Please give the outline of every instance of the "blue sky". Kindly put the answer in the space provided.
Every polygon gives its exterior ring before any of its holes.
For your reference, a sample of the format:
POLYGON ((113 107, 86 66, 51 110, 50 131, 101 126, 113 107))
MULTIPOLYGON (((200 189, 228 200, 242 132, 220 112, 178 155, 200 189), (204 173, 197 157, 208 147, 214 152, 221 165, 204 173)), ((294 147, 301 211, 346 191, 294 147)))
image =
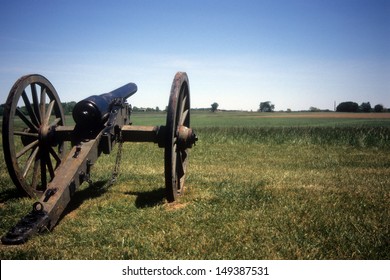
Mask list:
POLYGON ((261 101, 271 101, 277 110, 307 110, 311 106, 323 109, 333 109, 334 102, 353 101, 360 103, 370 101, 372 106, 380 104, 390 108, 390 0, 286 0, 252 1, 248 0, 230 1, 201 0, 193 1, 160 0, 96 1, 38 1, 0 0, 0 102, 4 102, 12 85, 20 76, 31 73, 38 73, 47 77, 56 88, 62 101, 78 101, 90 95, 107 92, 128 82, 136 82, 139 91, 129 100, 133 106, 166 108, 172 79, 177 71, 186 71, 189 75, 191 91, 191 107, 208 107, 215 101, 224 109, 258 110, 261 101))

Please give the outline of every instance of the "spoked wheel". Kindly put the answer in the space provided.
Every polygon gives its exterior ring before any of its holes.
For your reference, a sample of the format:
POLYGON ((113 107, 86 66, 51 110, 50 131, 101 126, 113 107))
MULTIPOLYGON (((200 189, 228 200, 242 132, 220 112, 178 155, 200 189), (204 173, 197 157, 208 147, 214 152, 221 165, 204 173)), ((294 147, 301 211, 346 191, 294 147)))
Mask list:
POLYGON ((66 123, 61 103, 56 91, 50 82, 43 76, 34 74, 21 77, 14 85, 10 92, 4 108, 2 135, 3 137, 3 148, 5 160, 8 168, 9 173, 15 185, 22 193, 32 197, 40 197, 47 187, 47 184, 54 178, 56 169, 60 165, 64 152, 64 143, 55 139, 55 127, 66 123))
POLYGON ((186 73, 178 72, 175 76, 172 84, 168 108, 166 124, 166 138, 164 158, 165 162, 165 179, 168 203, 176 200, 177 196, 183 194, 184 188, 184 184, 188 162, 188 151, 197 140, 196 136, 190 127, 190 95, 188 78, 186 73))

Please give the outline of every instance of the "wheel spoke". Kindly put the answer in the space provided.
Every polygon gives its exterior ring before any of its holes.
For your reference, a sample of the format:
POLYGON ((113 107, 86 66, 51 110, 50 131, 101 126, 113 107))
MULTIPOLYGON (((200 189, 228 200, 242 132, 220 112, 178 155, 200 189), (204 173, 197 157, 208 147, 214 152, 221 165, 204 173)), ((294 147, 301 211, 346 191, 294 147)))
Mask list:
POLYGON ((32 107, 29 99, 25 91, 23 91, 22 94, 22 98, 31 120, 34 125, 39 126, 39 122, 32 107))
POLYGON ((19 136, 25 136, 29 137, 38 138, 38 133, 33 133, 21 131, 16 131, 12 134, 19 136))
POLYGON ((32 83, 31 86, 31 90, 33 101, 33 103, 35 114, 38 118, 38 116, 40 117, 41 115, 39 105, 38 96, 36 88, 36 84, 32 83))
POLYGON ((27 174, 31 167, 33 162, 35 162, 36 158, 39 148, 40 147, 36 147, 34 151, 31 154, 26 164, 25 168, 23 172, 23 177, 26 178, 27 174))
POLYGON ((36 140, 31 143, 27 145, 20 151, 16 154, 16 159, 20 158, 22 156, 27 152, 37 146, 39 142, 40 141, 36 140))
POLYGON ((180 113, 182 114, 184 112, 187 100, 187 96, 188 97, 185 93, 182 94, 184 95, 181 102, 182 104, 181 103, 181 108, 180 113))
POLYGON ((52 100, 49 104, 48 108, 47 109, 45 120, 44 124, 47 125, 49 122, 50 118, 55 102, 55 100, 52 100))
POLYGON ((188 155, 187 150, 183 150, 179 152, 180 164, 178 171, 178 172, 181 182, 183 181, 186 174, 186 170, 187 160, 188 155))
POLYGON ((42 188, 45 189, 46 189, 47 183, 46 164, 45 159, 46 161, 46 156, 41 147, 40 149, 40 164, 41 180, 42 188))
POLYGON ((41 123, 43 124, 45 120, 46 112, 46 88, 42 87, 41 89, 40 102, 40 110, 41 116, 40 114, 41 123))
POLYGON ((50 127, 58 125, 58 124, 61 120, 61 118, 56 118, 53 122, 49 124, 50 127))
POLYGON ((55 170, 59 165, 60 165, 61 161, 60 157, 58 155, 51 146, 49 149, 50 154, 52 155, 56 162, 55 170))
MULTIPOLYGON (((175 143, 172 148, 172 171, 175 171, 176 170, 177 162, 176 150, 177 146, 175 143)), ((173 172, 172 175, 172 181, 175 182, 176 182, 177 178, 177 176, 176 172, 173 172)))
POLYGON ((19 116, 21 119, 30 129, 31 130, 35 132, 39 131, 38 130, 38 128, 26 117, 20 109, 21 108, 16 108, 15 112, 17 116, 19 116))
POLYGON ((185 174, 185 172, 183 164, 183 159, 181 155, 181 152, 178 152, 177 154, 177 158, 179 159, 175 160, 178 162, 177 166, 177 170, 178 178, 181 179, 185 174))
MULTIPOLYGON (((40 164, 40 160, 37 156, 36 159, 34 163, 34 167, 33 171, 32 178, 31 188, 35 190, 38 184, 39 170, 40 164)), ((42 189, 44 189, 43 186, 42 189)), ((39 153, 39 150, 38 151, 39 153)))
POLYGON ((186 109, 182 114, 180 117, 179 127, 180 125, 184 125, 185 121, 187 118, 189 111, 189 109, 186 109))
MULTIPOLYGON (((178 103, 179 101, 177 112, 177 122, 178 126, 182 125, 183 123, 182 124, 183 119, 182 116, 185 106, 185 104, 186 96, 181 94, 180 93, 178 103)), ((183 90, 180 92, 183 93, 183 90)))
POLYGON ((187 91, 186 93, 186 88, 184 87, 182 91, 182 95, 183 95, 181 102, 180 109, 180 119, 178 125, 187 125, 188 127, 188 119, 190 108, 189 109, 189 104, 187 100, 189 98, 188 93, 187 91))
POLYGON ((49 172, 50 176, 50 181, 54 178, 55 174, 54 175, 54 170, 53 165, 51 161, 49 153, 47 153, 46 156, 46 162, 47 168, 49 172))

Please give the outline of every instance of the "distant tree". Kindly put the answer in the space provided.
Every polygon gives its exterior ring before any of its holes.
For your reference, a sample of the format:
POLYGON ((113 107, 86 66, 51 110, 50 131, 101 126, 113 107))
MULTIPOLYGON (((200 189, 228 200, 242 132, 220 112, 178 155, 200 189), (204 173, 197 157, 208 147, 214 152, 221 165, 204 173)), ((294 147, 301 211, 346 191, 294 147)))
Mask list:
POLYGON ((359 108, 359 106, 358 104, 354 102, 349 101, 347 102, 343 102, 338 105, 336 109, 337 112, 357 112, 359 108))
POLYGON ((370 102, 363 102, 359 107, 359 111, 364 112, 370 112, 372 108, 371 109, 371 105, 370 102))
POLYGON ((74 101, 70 101, 72 102, 67 102, 61 103, 63 108, 64 113, 67 114, 71 114, 73 111, 74 106, 75 108, 76 102, 74 101))
POLYGON ((155 110, 157 111, 155 112, 160 112, 160 108, 157 106, 155 110))
POLYGON ((211 110, 212 112, 216 112, 219 106, 219 104, 215 102, 212 104, 211 105, 211 110))
POLYGON ((309 111, 314 112, 318 112, 322 110, 318 109, 320 108, 314 107, 313 106, 309 108, 309 111))
POLYGON ((19 107, 20 110, 23 114, 28 115, 29 114, 27 109, 26 106, 21 106, 23 107, 19 107))
POLYGON ((382 104, 378 104, 374 106, 374 111, 377 112, 383 112, 384 110, 384 106, 382 104))
POLYGON ((259 111, 262 112, 273 112, 275 107, 275 105, 270 103, 272 102, 271 101, 267 101, 265 102, 261 102, 259 107, 259 111))

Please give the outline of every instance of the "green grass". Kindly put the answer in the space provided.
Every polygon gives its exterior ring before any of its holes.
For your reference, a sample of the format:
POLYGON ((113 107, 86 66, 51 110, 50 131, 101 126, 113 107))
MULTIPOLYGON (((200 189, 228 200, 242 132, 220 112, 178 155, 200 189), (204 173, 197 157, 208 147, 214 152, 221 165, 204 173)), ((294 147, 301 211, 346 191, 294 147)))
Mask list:
MULTIPOLYGON (((277 119, 273 125, 249 124, 248 115, 236 114, 230 126, 225 125, 235 114, 218 114, 214 119, 212 114, 193 114, 192 122, 199 136, 199 141, 191 151, 185 195, 173 204, 167 204, 164 197, 163 150, 150 143, 125 143, 120 175, 116 183, 108 189, 101 188, 110 176, 115 160, 116 148, 111 155, 102 155, 92 170, 93 185, 83 184, 69 206, 66 214, 52 232, 36 236, 22 246, 0 246, 0 259, 390 259, 390 162, 389 143, 390 132, 385 119, 371 125, 355 123, 360 121, 348 118, 349 125, 332 125, 338 120, 299 120, 277 119), (312 125, 301 125, 306 122, 312 125)), ((1 235, 30 210, 33 200, 17 197, 2 160, 0 160, 0 195, 1 235)), ((133 124, 157 125, 165 123, 165 114, 134 115, 133 124)))
MULTIPOLYGON (((198 111, 192 111, 192 118, 191 120, 192 126, 196 128, 202 127, 314 127, 363 127, 376 127, 381 126, 390 127, 390 114, 386 113, 336 113, 332 112, 318 113, 314 112, 298 113, 269 113, 247 112, 219 112, 215 113, 198 111)), ((137 112, 132 114, 132 120, 135 125, 164 125, 166 121, 166 116, 165 112, 137 112)))
POLYGON ((374 126, 390 126, 390 115, 387 113, 373 113, 369 114, 365 113, 338 113, 330 112, 318 113, 314 112, 278 113, 238 112, 219 112, 215 113, 207 112, 195 112, 191 115, 193 116, 192 125, 195 127, 293 127, 340 127, 363 126, 373 127, 374 126))

